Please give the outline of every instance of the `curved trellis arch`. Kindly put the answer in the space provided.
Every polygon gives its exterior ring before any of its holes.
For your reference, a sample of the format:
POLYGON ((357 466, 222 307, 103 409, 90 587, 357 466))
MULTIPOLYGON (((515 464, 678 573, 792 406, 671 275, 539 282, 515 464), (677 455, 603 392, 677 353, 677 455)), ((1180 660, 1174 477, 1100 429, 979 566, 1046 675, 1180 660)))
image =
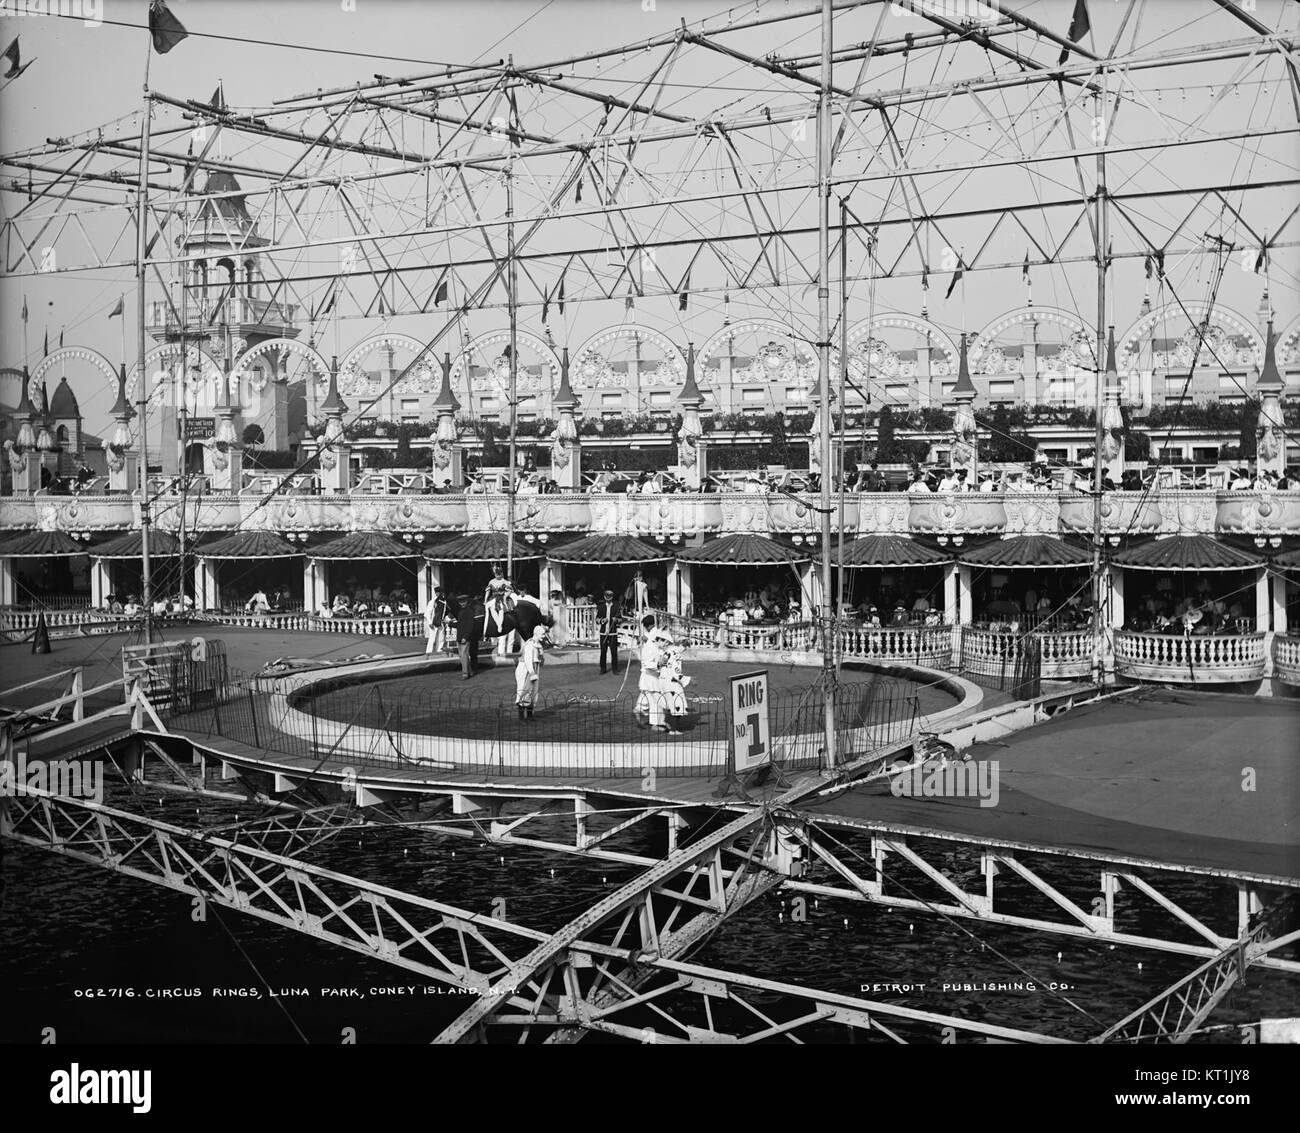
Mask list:
POLYGON ((618 384, 622 381, 610 369, 601 347, 620 339, 648 343, 658 347, 664 353, 664 360, 650 378, 665 384, 681 384, 685 381, 686 359, 681 349, 663 333, 645 326, 624 324, 604 328, 587 338, 573 355, 570 374, 574 388, 591 388, 618 384))
POLYGON ((32 373, 29 382, 29 394, 35 401, 35 392, 47 373, 57 363, 61 362, 65 363, 70 359, 88 363, 104 374, 110 390, 115 396, 117 391, 118 371, 108 359, 93 349, 77 346, 59 348, 40 361, 32 373))
MULTIPOLYGON (((466 343, 462 351, 454 358, 450 377, 454 385, 465 372, 466 365, 477 355, 480 361, 490 366, 495 365, 509 343, 510 333, 507 329, 479 335, 466 343), (492 347, 500 347, 496 352, 492 347)), ((552 375, 558 375, 560 371, 560 360, 554 349, 542 338, 528 331, 518 331, 515 336, 518 346, 530 346, 550 366, 552 375)), ((540 378, 526 373, 520 368, 517 377, 517 388, 522 392, 542 393, 540 378)), ((474 388, 481 390, 504 389, 509 376, 502 376, 499 366, 497 380, 479 377, 474 379, 474 388)))
MULTIPOLYGON (((200 389, 204 392, 202 399, 211 403, 218 393, 223 376, 223 371, 214 358, 200 348, 192 344, 186 346, 187 365, 200 367, 199 381, 188 381, 187 390, 194 397, 200 389)), ((179 353, 179 343, 172 342, 157 344, 146 353, 144 362, 145 368, 151 370, 154 388, 158 388, 171 376, 167 369, 156 365, 163 359, 173 360, 179 353)), ((129 400, 134 401, 141 366, 137 363, 128 368, 126 391, 129 400)), ((116 390, 116 378, 114 378, 114 390, 116 390)))
MULTIPOLYGON (((1183 327, 1183 334, 1194 329, 1195 324, 1188 321, 1188 315, 1199 321, 1208 317, 1211 326, 1219 326, 1241 335, 1249 340, 1251 346, 1244 352, 1234 351, 1233 357, 1223 361, 1238 365, 1263 365, 1264 343, 1260 333, 1244 315, 1222 304, 1210 304, 1202 300, 1185 303, 1186 312, 1176 303, 1168 303, 1142 316, 1131 325, 1117 342, 1117 362, 1121 370, 1139 368, 1131 359, 1140 354, 1145 339, 1149 338, 1152 329, 1164 322, 1183 327)), ((1215 365, 1214 357, 1203 349, 1200 361, 1200 365, 1215 365)), ((1155 370, 1163 367, 1153 364, 1155 370)))
POLYGON ((1063 329, 1060 351, 1039 351, 1040 369, 1060 369, 1060 362, 1090 368, 1095 366, 1095 329, 1076 313, 1062 308, 1027 305, 1003 314, 974 335, 968 337, 968 358, 973 372, 988 375, 1018 372, 1019 367, 1015 360, 1004 355, 995 340, 1007 330, 1030 322, 1052 324, 1063 329))
MULTIPOLYGON (((916 364, 908 365, 874 333, 881 329, 892 328, 912 331, 921 337, 929 335, 931 347, 937 347, 944 353, 944 362, 931 373, 957 372, 958 348, 949 335, 935 324, 917 316, 901 312, 880 312, 853 325, 847 335, 850 371, 858 381, 865 381, 868 373, 863 351, 871 351, 873 356, 871 370, 874 377, 900 377, 914 380, 918 375, 916 364)), ((835 351, 834 362, 838 366, 838 353, 835 351)))
MULTIPOLYGON (((708 338, 697 353, 698 372, 707 372, 720 346, 733 338, 752 332, 760 336, 773 336, 771 340, 779 349, 768 356, 774 359, 781 359, 781 364, 770 365, 771 372, 762 376, 768 381, 801 381, 806 387, 817 379, 817 354, 811 343, 797 333, 788 325, 773 319, 752 318, 739 320, 721 328, 708 338), (790 352, 790 358, 782 358, 779 348, 784 348, 790 352), (795 372, 789 372, 792 364, 795 372)), ((756 354, 754 365, 763 365, 766 347, 760 347, 756 354)), ((739 376, 732 374, 733 383, 739 376)), ((753 376, 752 380, 759 380, 758 376, 753 376)))

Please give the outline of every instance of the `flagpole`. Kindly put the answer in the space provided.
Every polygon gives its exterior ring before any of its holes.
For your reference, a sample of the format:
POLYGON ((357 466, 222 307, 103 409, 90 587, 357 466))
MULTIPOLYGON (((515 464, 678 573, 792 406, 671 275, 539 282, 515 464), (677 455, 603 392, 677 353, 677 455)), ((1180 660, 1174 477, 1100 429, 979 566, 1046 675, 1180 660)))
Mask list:
POLYGON ((149 66, 152 50, 152 42, 147 43, 143 91, 143 117, 137 193, 137 253, 136 257, 138 374, 137 401, 140 425, 139 452, 139 490, 141 525, 141 560, 142 564, 141 597, 144 618, 143 637, 145 645, 153 644, 153 631, 150 538, 151 525, 148 470, 147 416, 148 382, 146 367, 146 257, 147 177, 150 143, 151 117, 151 97, 149 87, 149 66))
MULTIPOLYGON (((511 159, 506 170, 506 201, 509 304, 509 423, 507 499, 507 547, 506 578, 513 584, 513 563, 515 524, 515 504, 517 445, 517 270, 515 250, 515 232, 513 218, 513 188, 514 136, 507 139, 511 149, 511 159)), ((512 130, 517 128, 512 105, 512 130)))
POLYGON ((1105 149, 1106 139, 1106 72, 1104 66, 1101 71, 1102 85, 1094 120, 1102 123, 1103 131, 1096 158, 1097 183, 1096 198, 1097 310, 1095 361, 1094 415, 1095 419, 1093 484, 1092 576, 1093 640, 1091 671, 1093 682, 1099 686, 1104 682, 1103 614, 1105 591, 1102 576, 1102 557, 1103 413, 1106 347, 1105 313, 1108 259, 1108 229, 1105 149))
POLYGON ((830 558, 832 497, 831 492, 831 441, 829 289, 829 240, 832 44, 832 0, 821 0, 821 69, 819 89, 817 141, 818 145, 818 361, 819 397, 822 410, 818 443, 821 456, 820 499, 821 537, 823 690, 826 770, 835 768, 835 679, 833 635, 838 634, 838 622, 826 613, 832 602, 830 558))

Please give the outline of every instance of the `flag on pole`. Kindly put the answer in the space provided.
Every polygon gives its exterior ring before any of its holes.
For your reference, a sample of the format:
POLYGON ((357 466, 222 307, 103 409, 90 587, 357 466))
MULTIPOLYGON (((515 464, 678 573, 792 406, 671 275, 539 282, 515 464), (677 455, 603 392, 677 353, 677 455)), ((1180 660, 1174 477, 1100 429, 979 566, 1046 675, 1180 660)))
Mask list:
POLYGON ((679 311, 685 311, 687 310, 690 287, 690 274, 688 270, 683 289, 679 295, 679 302, 678 307, 679 311))
POLYGON ((383 293, 380 291, 378 299, 378 313, 379 317, 385 317, 390 313, 386 310, 383 293))
POLYGON ((1267 247, 1267 234, 1264 242, 1260 248, 1254 266, 1254 271, 1257 275, 1262 269, 1267 272, 1269 261, 1267 247))
POLYGON ((224 96, 223 83, 219 82, 218 86, 209 100, 209 104, 219 112, 225 112, 228 108, 224 96))
POLYGON ((48 357, 49 353, 49 343, 48 328, 46 328, 44 332, 43 356, 48 357))
POLYGON ((625 310, 634 310, 634 303, 633 292, 630 287, 628 293, 625 299, 625 310))
POLYGON ((1023 280, 1026 285, 1030 284, 1030 272, 1029 253, 1027 249, 1025 256, 1022 269, 1022 274, 1023 280))
POLYGON ((583 183, 580 175, 577 183, 575 195, 575 203, 581 203, 583 183))
POLYGON ((20 57, 19 37, 16 36, 9 46, 4 50, 3 57, 8 65, 2 77, 7 80, 16 78, 32 63, 20 64, 20 57))
POLYGON ((544 327, 547 324, 549 316, 550 294, 546 293, 543 298, 543 302, 541 316, 541 321, 544 327))
MULTIPOLYGON (((1067 35, 1068 39, 1073 43, 1077 43, 1092 29, 1085 0, 1075 0, 1071 23, 1067 35)), ((1068 59, 1070 52, 1069 48, 1063 48, 1058 61, 1058 65, 1063 65, 1068 59)))
POLYGON ((565 273, 562 272, 558 290, 558 309, 561 316, 563 316, 565 311, 565 273))
POLYGON ((59 348, 62 349, 64 345, 64 328, 61 328, 59 335, 59 348))
POLYGON ((1155 251, 1155 266, 1157 278, 1164 279, 1164 263, 1165 255, 1162 250, 1155 251))
POLYGON ((24 300, 21 314, 21 318, 24 324, 28 323, 29 314, 26 296, 24 294, 24 300))
POLYGON ((121 316, 124 314, 124 297, 120 296, 114 307, 107 317, 111 318, 121 316))
POLYGON ((444 276, 443 281, 439 283, 435 293, 434 301, 434 305, 438 306, 447 299, 448 291, 446 280, 444 276))
POLYGON ((921 280, 921 287, 924 292, 928 292, 929 287, 928 270, 923 268, 921 280))
POLYGON ((1145 277, 1148 281, 1152 277, 1153 269, 1153 263, 1151 254, 1149 252, 1144 258, 1144 265, 1145 277))
POLYGON ((964 264, 959 257, 956 270, 953 276, 945 295, 945 300, 950 298, 957 284, 964 277, 964 264))
POLYGON ((166 54, 189 34, 182 24, 169 10, 163 0, 152 0, 149 12, 148 24, 155 50, 160 54, 166 54))

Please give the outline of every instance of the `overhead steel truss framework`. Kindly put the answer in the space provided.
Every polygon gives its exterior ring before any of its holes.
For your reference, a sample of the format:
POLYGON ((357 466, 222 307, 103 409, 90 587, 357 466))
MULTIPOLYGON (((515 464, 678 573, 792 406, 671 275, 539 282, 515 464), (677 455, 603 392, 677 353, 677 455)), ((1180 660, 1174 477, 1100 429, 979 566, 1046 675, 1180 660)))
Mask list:
MULTIPOLYGON (((258 256, 262 297, 307 311, 309 320, 382 317, 505 306, 505 176, 513 183, 520 306, 552 310, 584 300, 777 289, 793 307, 816 279, 813 214, 817 193, 811 120, 819 83, 813 57, 772 54, 771 28, 787 38, 815 27, 815 9, 766 13, 575 58, 454 68, 295 97, 249 112, 154 93, 146 218, 149 275, 169 303, 179 265, 212 256, 212 241, 258 256), (760 77, 762 90, 737 99, 725 79, 760 77), (233 173, 241 187, 207 192, 211 173, 233 173)), ((1158 255, 1162 262, 1223 249, 1211 236, 1248 249, 1297 247, 1293 157, 1300 110, 1294 42, 1227 3, 1198 0, 1185 21, 1216 42, 1173 36, 1142 46, 1142 4, 1126 0, 1107 50, 1092 52, 1006 3, 958 22, 928 0, 837 3, 832 192, 849 201, 850 278, 914 277, 1015 266, 1082 262, 1097 258, 1092 185, 1083 160, 1105 150, 1111 186, 1141 186, 1112 193, 1110 260, 1158 255), (1205 94, 1194 106, 1160 99, 1166 77, 1205 94), (1267 83, 1278 97, 1250 113, 1238 92, 1267 83), (1207 170, 1234 174, 1217 183, 1207 170)), ((15 276, 135 266, 135 185, 143 132, 126 128, 61 138, 3 157, 3 265, 15 276)))
MULTIPOLYGON (((464 787, 431 800, 374 791, 358 778, 344 803, 325 802, 340 786, 329 777, 283 785, 250 767, 212 767, 223 783, 236 779, 250 801, 282 809, 221 828, 189 829, 146 815, 35 791, 0 801, 0 834, 209 900, 478 994, 471 1007, 438 1037, 439 1041, 571 1041, 592 1030, 640 1042, 806 1041, 855 1035, 894 1041, 1060 1042, 1054 1037, 696 964, 686 958, 732 914, 781 885, 788 893, 863 900, 950 918, 957 917, 1209 958, 1205 965, 1091 1041, 1185 1041, 1197 1032, 1240 974, 1253 965, 1295 974, 1300 964, 1275 953, 1296 948, 1292 886, 1283 879, 1230 877, 1136 861, 1098 860, 1100 900, 1088 905, 1090 859, 1063 851, 900 830, 866 830, 792 809, 793 798, 773 800, 726 820, 727 811, 569 789, 524 792, 523 813, 510 811, 518 789, 464 787), (553 935, 308 864, 300 859, 319 841, 364 825, 395 827, 577 854, 638 867, 638 875, 553 935), (1236 928, 1213 923, 1171 892, 1180 880, 1237 890, 1236 928), (646 855, 644 831, 660 817, 667 821, 662 853, 646 855), (1161 935, 1151 927, 1153 911, 1172 926, 1161 935), (969 885, 969 871, 985 878, 984 893, 969 885), (1260 916, 1266 897, 1279 911, 1260 916), (1125 928, 1141 917, 1145 931, 1125 928)), ((232 798, 208 785, 209 765, 195 757, 195 771, 150 738, 120 763, 135 790, 180 789, 232 798)))

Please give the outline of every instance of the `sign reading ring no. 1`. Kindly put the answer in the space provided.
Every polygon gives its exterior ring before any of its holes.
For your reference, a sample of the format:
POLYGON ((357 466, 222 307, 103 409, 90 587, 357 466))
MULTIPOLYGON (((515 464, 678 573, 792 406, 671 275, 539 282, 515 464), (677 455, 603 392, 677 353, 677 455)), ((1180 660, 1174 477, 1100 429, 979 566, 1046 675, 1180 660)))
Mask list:
POLYGON ((764 670, 730 677, 731 745, 735 773, 742 773, 762 765, 771 759, 768 671, 764 670))

